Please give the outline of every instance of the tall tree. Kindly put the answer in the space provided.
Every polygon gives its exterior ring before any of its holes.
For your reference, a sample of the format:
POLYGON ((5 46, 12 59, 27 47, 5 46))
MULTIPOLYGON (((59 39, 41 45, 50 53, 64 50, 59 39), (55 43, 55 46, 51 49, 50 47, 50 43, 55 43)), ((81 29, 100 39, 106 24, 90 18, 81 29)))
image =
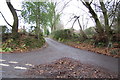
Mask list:
MULTIPOLYGON (((117 7, 114 3, 119 1, 114 0, 109 2, 110 1, 97 0, 98 3, 97 4, 94 2, 92 2, 96 0, 85 1, 87 0, 81 0, 81 2, 82 2, 85 7, 86 5, 86 7, 89 11, 93 18, 96 24, 96 27, 98 27, 98 31, 100 31, 97 33, 102 34, 103 37, 104 35, 104 39, 105 37, 107 44, 108 42, 108 47, 110 43, 111 44, 112 44, 111 39, 112 41, 112 33, 113 33, 110 23, 111 22, 115 21, 114 20, 117 8, 117 7), (112 7, 111 12, 112 10, 112 15, 115 15, 113 17, 113 21, 111 21, 109 20, 109 16, 108 11, 109 13, 108 8, 110 7, 111 9, 111 5, 112 7), (97 12, 100 14, 101 12, 102 14, 103 20, 103 22, 104 20, 103 25, 102 24, 101 26, 102 22, 100 22, 97 12), (95 8, 91 7, 94 5, 95 5, 95 8), (96 10, 96 5, 98 8, 98 10, 96 10), (113 4, 110 4, 111 3, 113 4), (107 5, 108 4, 110 5, 107 5)), ((113 24, 112 22, 111 24, 113 24)), ((102 37, 101 38, 102 40, 102 37)))
POLYGON ((64 0, 62 1, 58 2, 60 1, 49 2, 49 7, 50 9, 48 11, 49 15, 48 15, 51 29, 51 31, 57 30, 58 27, 56 26, 59 24, 60 20, 60 16, 62 15, 63 11, 66 7, 72 0, 67 0, 69 1, 64 0), (57 7, 62 7, 60 8, 57 7), (59 9, 59 10, 58 11, 58 9, 59 9))
POLYGON ((83 2, 83 5, 87 6, 85 7, 88 8, 89 12, 90 12, 96 24, 96 29, 97 27, 96 31, 100 34, 104 33, 104 31, 99 19, 97 14, 96 14, 94 10, 91 6, 91 4, 93 0, 90 2, 89 2, 85 0, 86 1, 81 0, 82 4, 83 2))
POLYGON ((103 1, 104 0, 99 0, 101 7, 102 12, 104 17, 105 31, 106 31, 107 35, 109 35, 111 31, 111 29, 109 25, 109 19, 108 15, 107 10, 103 1))
POLYGON ((80 32, 83 39, 83 40, 88 39, 87 35, 84 33, 86 32, 84 32, 79 19, 81 17, 79 16, 74 16, 75 19, 73 23, 72 28, 73 28, 75 22, 78 21, 79 26, 80 28, 80 32))
POLYGON ((5 18, 1 11, 0 12, 6 23, 11 27, 12 27, 12 38, 15 39, 18 37, 18 17, 16 11, 10 1, 11 0, 6 0, 7 5, 11 12, 13 16, 13 21, 14 19, 13 24, 14 25, 10 25, 5 18))
POLYGON ((58 13, 56 13, 56 9, 57 3, 51 2, 47 5, 49 6, 48 12, 49 24, 50 22, 51 31, 52 31, 56 30, 56 26, 58 23, 60 18, 60 14, 58 13))
POLYGON ((117 23, 118 33, 120 33, 120 2, 119 0, 117 7, 117 23))
POLYGON ((39 38, 39 37, 42 31, 42 27, 43 25, 46 26, 47 22, 46 18, 47 19, 46 17, 47 13, 47 3, 45 2, 25 2, 24 4, 23 2, 22 9, 23 7, 22 13, 21 13, 23 17, 25 20, 25 22, 29 23, 36 24, 35 28, 35 32, 37 36, 38 34, 38 40, 39 38))
POLYGON ((12 34, 13 38, 17 38, 18 34, 18 17, 16 11, 12 5, 10 1, 11 0, 6 0, 7 5, 9 8, 13 16, 13 20, 14 20, 12 27, 12 34))
POLYGON ((109 25, 115 29, 116 32, 117 30, 117 33, 120 33, 120 16, 119 18, 120 14, 120 1, 119 0, 115 1, 117 0, 114 0, 112 6, 111 4, 109 5, 110 7, 108 10, 109 16, 110 22, 111 20, 111 25, 109 25))

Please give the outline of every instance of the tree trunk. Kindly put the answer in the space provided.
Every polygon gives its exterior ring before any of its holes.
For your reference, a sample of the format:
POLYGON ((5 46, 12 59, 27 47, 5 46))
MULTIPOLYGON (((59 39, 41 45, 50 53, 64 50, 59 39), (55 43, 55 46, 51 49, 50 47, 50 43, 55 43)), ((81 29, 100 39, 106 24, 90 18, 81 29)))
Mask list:
POLYGON ((40 6, 39 2, 36 6, 36 26, 37 30, 36 31, 36 35, 38 36, 38 40, 40 40, 41 31, 40 24, 40 6))
POLYGON ((88 39, 87 35, 85 34, 80 23, 79 19, 78 18, 79 28, 80 26, 80 31, 85 41, 85 39, 88 39))
MULTIPOLYGON (((118 15, 117 15, 117 28, 118 28, 118 31, 117 32, 120 33, 120 4, 118 4, 118 6, 117 6, 118 8, 117 7, 118 15)), ((120 2, 119 2, 120 3, 120 2)))
POLYGON ((97 30, 96 30, 99 34, 104 33, 104 29, 102 27, 97 15, 94 11, 89 3, 90 2, 82 2, 88 9, 94 19, 96 24, 97 30))
POLYGON ((78 18, 76 18, 72 25, 71 29, 73 29, 73 27, 77 19, 78 18))
POLYGON ((12 35, 13 39, 16 39, 18 36, 18 17, 16 12, 10 1, 6 0, 7 5, 9 8, 13 16, 13 20, 14 20, 12 28, 12 35))
POLYGON ((111 42, 112 38, 112 31, 110 25, 109 27, 109 22, 108 18, 107 9, 105 7, 105 3, 104 5, 103 1, 99 0, 101 7, 102 12, 104 17, 105 31, 106 35, 107 33, 107 37, 108 43, 107 41, 108 48, 111 44, 112 46, 112 40, 111 42))
POLYGON ((111 29, 109 25, 108 14, 107 16, 107 11, 105 7, 105 3, 104 5, 103 1, 100 0, 101 9, 104 17, 105 30, 105 33, 106 31, 107 35, 110 35, 111 29))

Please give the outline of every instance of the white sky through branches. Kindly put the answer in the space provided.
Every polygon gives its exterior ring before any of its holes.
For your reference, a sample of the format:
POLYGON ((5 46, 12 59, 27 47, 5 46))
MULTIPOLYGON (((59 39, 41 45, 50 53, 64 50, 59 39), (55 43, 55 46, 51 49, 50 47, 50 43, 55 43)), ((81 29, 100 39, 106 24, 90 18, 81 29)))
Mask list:
MULTIPOLYGON (((84 25, 85 24, 89 17, 87 13, 86 15, 87 10, 88 11, 84 6, 84 5, 76 0, 72 0, 66 7, 63 11, 63 13, 61 17, 61 21, 65 28, 71 28, 73 23, 74 19, 70 21, 70 17, 74 17, 72 15, 74 14, 78 16, 82 16, 85 16, 83 17, 87 19, 83 19, 82 17, 80 19, 80 21, 82 25, 84 21, 84 25), (70 22, 67 24, 67 23, 69 20, 70 22), (79 9, 78 7, 79 5, 79 9), (85 10, 86 12, 84 12, 85 10)), ((3 14, 8 22, 12 25, 13 23, 13 18, 11 13, 8 7, 7 8, 6 0, 0 0, 0 10, 3 14)), ((23 0, 11 0, 11 2, 15 9, 21 10, 21 4, 23 0)), ((24 24, 26 28, 28 28, 26 27, 31 25, 29 25, 24 23, 23 20, 19 20, 19 29, 20 27, 20 26, 24 26, 24 24)), ((0 25, 7 25, 8 26, 2 17, 0 13, 0 25)), ((94 22, 90 19, 88 23, 88 27, 93 26, 94 26, 94 22)), ((77 22, 76 22, 74 26, 74 29, 79 30, 79 26, 77 22)), ((61 2, 62 3, 58 6, 58 10, 60 10, 60 7, 59 6, 63 3, 61 2)), ((17 12, 19 17, 20 13, 20 12, 17 12)), ((66 2, 68 1, 70 0, 66 0, 66 2)))

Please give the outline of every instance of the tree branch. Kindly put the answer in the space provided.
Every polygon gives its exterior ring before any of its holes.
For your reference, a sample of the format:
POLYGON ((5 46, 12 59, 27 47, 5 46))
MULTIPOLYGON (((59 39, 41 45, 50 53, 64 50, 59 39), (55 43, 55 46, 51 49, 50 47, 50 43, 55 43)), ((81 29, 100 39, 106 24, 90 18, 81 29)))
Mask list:
MULTIPOLYGON (((112 10, 111 17, 113 17, 113 19, 110 25, 110 28, 113 24, 115 19, 115 14, 117 10, 119 2, 117 3, 116 1, 116 4, 115 9, 112 10)), ((114 1, 115 3, 115 0, 114 1)), ((117 0, 117 1, 118 1, 119 0, 117 0)))
MULTIPOLYGON (((74 19, 74 17, 70 17, 70 19, 66 24, 66 25, 74 19)), ((76 14, 71 14, 74 16, 76 14)))
POLYGON ((79 20, 78 18, 78 23, 81 30, 83 30, 79 20))
POLYGON ((72 0, 70 0, 65 4, 64 5, 62 9, 59 13, 61 14, 61 13, 65 8, 72 0))
POLYGON ((77 20, 79 18, 76 18, 75 21, 74 21, 72 26, 71 29, 73 28, 74 24, 77 20))
POLYGON ((1 14, 6 23, 11 27, 13 26, 9 24, 5 18, 1 11, 0 12, 1 14))
POLYGON ((21 11, 23 10, 14 9, 17 11, 21 11))
POLYGON ((92 4, 93 0, 91 0, 90 4, 92 4))

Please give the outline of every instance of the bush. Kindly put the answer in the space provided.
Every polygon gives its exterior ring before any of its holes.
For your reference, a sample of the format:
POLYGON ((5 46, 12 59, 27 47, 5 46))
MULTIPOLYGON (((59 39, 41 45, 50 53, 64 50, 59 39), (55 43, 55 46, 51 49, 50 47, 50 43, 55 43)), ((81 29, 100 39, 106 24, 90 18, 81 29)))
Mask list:
POLYGON ((2 35, 4 33, 8 33, 9 29, 5 26, 0 26, 1 31, 2 29, 2 35))
POLYGON ((94 28, 95 27, 91 27, 84 30, 84 31, 86 35, 90 38, 92 38, 93 35, 97 33, 96 32, 94 28))
POLYGON ((117 34, 113 34, 113 36, 112 41, 115 42, 119 42, 120 40, 120 34, 116 33, 117 34))
POLYGON ((27 50, 28 49, 39 48, 43 46, 45 42, 45 41, 42 35, 39 36, 39 40, 36 36, 37 35, 30 35, 22 34, 23 33, 19 34, 19 38, 15 40, 14 40, 10 38, 6 40, 2 43, 2 51, 7 52, 9 52, 19 50, 26 49, 27 50))
POLYGON ((53 38, 57 40, 64 40, 62 39, 66 40, 64 39, 70 39, 72 37, 72 33, 70 29, 66 29, 62 30, 58 30, 51 33, 52 37, 53 38))
POLYGON ((74 33, 71 29, 66 29, 62 30, 59 30, 52 32, 51 36, 52 38, 62 42, 67 41, 75 41, 73 42, 79 41, 83 41, 83 39, 81 35, 79 34, 74 33))
POLYGON ((24 43, 26 47, 32 48, 41 47, 45 42, 45 40, 41 38, 40 40, 33 38, 28 37, 28 38, 23 39, 24 42, 22 43, 24 43))
POLYGON ((97 46, 102 46, 100 47, 107 46, 108 46, 108 36, 105 34, 101 35, 103 34, 99 35, 97 34, 93 36, 94 41, 94 45, 97 46))

